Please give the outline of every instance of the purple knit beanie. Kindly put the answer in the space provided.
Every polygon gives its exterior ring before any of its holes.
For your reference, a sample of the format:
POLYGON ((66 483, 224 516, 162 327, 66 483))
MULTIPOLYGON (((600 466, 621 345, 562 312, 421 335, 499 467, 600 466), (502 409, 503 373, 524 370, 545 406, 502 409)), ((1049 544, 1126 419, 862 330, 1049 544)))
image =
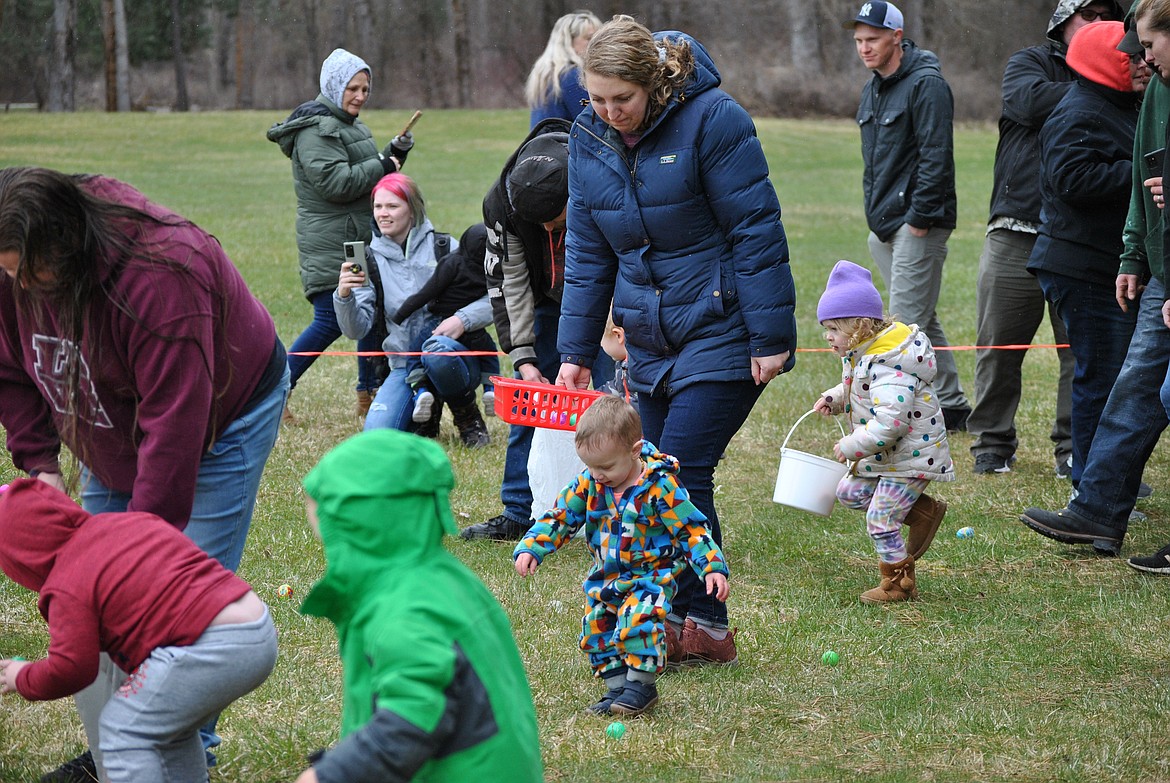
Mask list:
POLYGON ((818 322, 834 319, 865 317, 881 321, 884 316, 883 302, 879 293, 872 281, 871 273, 865 268, 847 260, 840 260, 835 265, 830 274, 825 291, 818 302, 817 311, 818 322))

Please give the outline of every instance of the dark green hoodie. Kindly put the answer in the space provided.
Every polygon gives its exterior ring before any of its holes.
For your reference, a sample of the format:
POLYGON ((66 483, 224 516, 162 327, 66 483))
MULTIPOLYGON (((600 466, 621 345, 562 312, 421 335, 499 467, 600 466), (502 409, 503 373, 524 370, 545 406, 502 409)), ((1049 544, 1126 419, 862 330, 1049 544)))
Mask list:
POLYGON ((325 574, 304 599, 302 613, 329 618, 337 626, 344 676, 341 742, 314 765, 321 783, 351 783, 364 780, 395 781, 542 781, 540 752, 531 694, 506 614, 482 582, 442 546, 443 534, 456 532, 448 497, 455 480, 445 452, 432 441, 400 431, 385 429, 361 433, 328 452, 304 480, 305 491, 316 503, 327 564, 325 574))

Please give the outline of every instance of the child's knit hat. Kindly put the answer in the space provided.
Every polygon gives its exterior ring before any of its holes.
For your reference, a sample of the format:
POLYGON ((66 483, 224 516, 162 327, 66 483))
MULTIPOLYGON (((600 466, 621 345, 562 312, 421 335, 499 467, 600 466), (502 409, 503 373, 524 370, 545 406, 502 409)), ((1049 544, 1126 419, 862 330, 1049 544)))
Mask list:
POLYGON ((1116 48, 1125 35, 1124 24, 1118 21, 1099 21, 1084 26, 1074 34, 1066 56, 1067 63, 1077 74, 1094 83, 1122 92, 1133 92, 1133 87, 1131 76, 1129 56, 1116 48))
POLYGON ((880 321, 884 316, 883 302, 879 293, 873 283, 870 270, 847 260, 841 260, 836 263, 830 274, 825 291, 818 302, 817 315, 818 323, 833 319, 860 317, 871 318, 880 321))

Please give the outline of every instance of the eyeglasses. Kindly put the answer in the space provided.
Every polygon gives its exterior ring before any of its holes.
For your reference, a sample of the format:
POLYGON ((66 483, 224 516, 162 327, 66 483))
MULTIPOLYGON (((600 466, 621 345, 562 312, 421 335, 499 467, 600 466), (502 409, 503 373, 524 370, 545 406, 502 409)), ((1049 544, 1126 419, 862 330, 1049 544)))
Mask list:
POLYGON ((1075 12, 1085 21, 1091 23, 1099 20, 1104 21, 1114 21, 1112 12, 1108 11, 1097 11, 1090 8, 1085 8, 1075 12))

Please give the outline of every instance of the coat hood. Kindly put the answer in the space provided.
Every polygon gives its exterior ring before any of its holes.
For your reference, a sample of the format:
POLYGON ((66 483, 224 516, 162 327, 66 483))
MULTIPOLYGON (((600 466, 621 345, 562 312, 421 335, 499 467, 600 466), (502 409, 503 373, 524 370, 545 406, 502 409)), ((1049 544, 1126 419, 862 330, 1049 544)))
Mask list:
POLYGON ((911 74, 927 71, 931 71, 940 77, 942 76, 941 64, 936 54, 930 50, 922 49, 912 40, 904 38, 901 44, 903 52, 903 57, 898 69, 892 74, 887 77, 882 77, 875 70, 872 77, 884 85, 899 81, 911 74))
POLYGON ((655 40, 660 41, 668 40, 674 42, 684 41, 689 45, 692 52, 695 68, 694 72, 684 87, 683 94, 688 97, 692 96, 711 88, 718 87, 721 83, 721 76, 709 54, 701 42, 687 34, 676 30, 671 30, 653 33, 655 40))
POLYGON ((455 484, 452 468, 444 450, 433 441, 397 430, 381 429, 362 433, 346 440, 326 454, 303 481, 305 491, 317 504, 317 515, 327 564, 325 574, 309 592, 300 610, 306 614, 336 618, 345 613, 355 598, 384 578, 403 579, 406 571, 425 569, 427 560, 447 554, 442 545, 442 535, 457 533, 448 498, 455 484))
MULTIPOLYGON (((1055 9, 1048 23, 1046 34, 1046 38, 1063 53, 1067 48, 1060 29, 1063 25, 1073 14, 1091 4, 1095 0, 1060 0, 1055 9)), ((1114 0, 1110 4, 1112 8, 1112 16, 1114 20, 1119 21, 1123 19, 1124 8, 1114 0)))
POLYGON ((56 561, 57 555, 72 538, 80 526, 92 517, 65 494, 38 479, 18 479, 0 493, 0 569, 16 583, 32 591, 40 592, 56 561))
POLYGON ((914 376, 928 383, 933 381, 937 373, 937 366, 933 349, 927 350, 928 343, 917 325, 908 325, 896 322, 871 339, 857 346, 844 357, 846 362, 856 365, 866 356, 872 357, 876 363, 886 365, 897 371, 914 376))
POLYGON ((336 107, 342 107, 345 88, 357 73, 365 71, 370 78, 372 87, 372 73, 368 64, 359 57, 341 48, 337 48, 326 58, 322 65, 319 82, 321 94, 336 107))

